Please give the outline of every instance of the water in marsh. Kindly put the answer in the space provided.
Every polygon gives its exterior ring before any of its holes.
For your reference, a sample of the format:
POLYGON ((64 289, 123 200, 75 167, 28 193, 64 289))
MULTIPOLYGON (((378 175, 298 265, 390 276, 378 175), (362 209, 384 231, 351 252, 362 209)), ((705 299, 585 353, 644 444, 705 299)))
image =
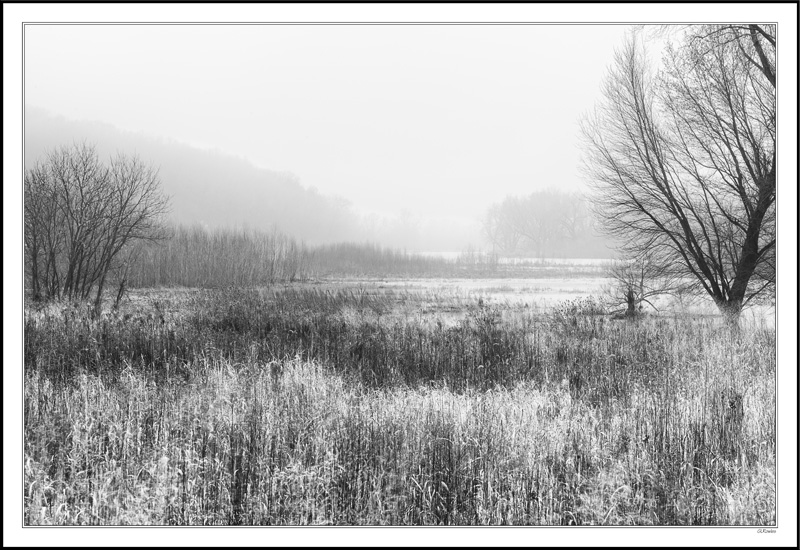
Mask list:
MULTIPOLYGON (((545 313, 566 302, 583 299, 603 302, 608 299, 614 281, 606 277, 590 277, 583 273, 579 277, 495 278, 415 278, 345 279, 298 283, 276 286, 272 290, 313 288, 323 292, 345 291, 382 296, 420 307, 421 313, 439 313, 464 314, 463 304, 479 302, 488 305, 529 308, 532 313, 545 313)), ((710 299, 701 296, 682 301, 670 296, 662 296, 651 300, 658 310, 650 312, 665 316, 684 316, 719 317, 719 311, 710 299)), ((741 321, 743 325, 774 327, 776 320, 776 309, 774 305, 751 305, 743 311, 741 321)))

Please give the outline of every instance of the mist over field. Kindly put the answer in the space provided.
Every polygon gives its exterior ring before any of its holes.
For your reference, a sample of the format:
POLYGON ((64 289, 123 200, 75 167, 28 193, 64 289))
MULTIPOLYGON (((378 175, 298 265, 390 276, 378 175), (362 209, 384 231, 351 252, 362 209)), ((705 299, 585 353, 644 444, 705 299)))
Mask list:
MULTIPOLYGON (((173 139, 157 138, 142 132, 124 131, 108 123, 74 120, 32 106, 25 109, 25 167, 29 168, 60 146, 84 143, 95 146, 99 157, 109 158, 119 153, 134 154, 158 168, 164 191, 171 197, 172 208, 168 218, 172 223, 215 228, 247 228, 266 231, 275 229, 310 244, 345 242, 365 242, 417 252, 454 253, 470 249, 492 249, 492 243, 485 233, 485 210, 470 216, 467 211, 460 213, 441 203, 441 215, 420 215, 432 205, 423 194, 419 203, 394 214, 363 210, 354 204, 353 197, 321 191, 307 185, 291 171, 282 172, 258 167, 246 158, 219 151, 194 147, 173 139)), ((568 248, 555 243, 546 251, 534 251, 541 257, 612 257, 613 251, 595 231, 587 228, 584 242, 568 248)), ((479 192, 481 187, 467 188, 464 193, 479 192)))
POLYGON ((612 54, 625 35, 623 27, 593 26, 581 28, 582 41, 596 45, 590 51, 575 47, 570 36, 557 27, 484 27, 304 26, 174 27, 32 26, 26 30, 26 165, 53 146, 86 140, 95 143, 103 157, 118 150, 138 154, 160 168, 165 192, 173 196, 172 219, 177 222, 278 229, 313 243, 357 240, 420 251, 460 251, 468 247, 489 248, 481 228, 487 207, 506 198, 549 189, 579 193, 585 188, 577 169, 580 152, 575 143, 578 117, 592 107, 593 93, 612 54), (562 49, 559 58, 539 55, 550 48, 562 49))
POLYGON ((106 159, 120 152, 139 155, 143 160, 157 166, 166 193, 172 197, 172 210, 169 216, 175 223, 198 224, 208 227, 245 226, 268 231, 275 225, 285 232, 312 242, 356 239, 359 231, 358 220, 352 208, 343 197, 324 195, 301 184, 295 175, 258 168, 246 159, 217 151, 202 150, 173 140, 159 139, 140 133, 122 131, 109 124, 69 120, 38 109, 27 108, 26 113, 26 165, 31 166, 54 148, 66 144, 86 142, 97 146, 98 154, 106 159))
POLYGON ((480 219, 436 217, 423 218, 407 209, 397 214, 382 214, 360 211, 346 196, 323 193, 305 184, 292 172, 281 172, 257 167, 247 159, 215 150, 202 149, 172 140, 155 138, 140 132, 127 132, 105 123, 70 120, 36 108, 26 108, 25 164, 28 168, 57 146, 85 141, 96 145, 100 156, 108 157, 120 152, 134 153, 158 167, 165 191, 172 197, 173 208, 169 217, 174 223, 199 224, 208 228, 225 227, 246 227, 263 230, 275 228, 312 244, 346 241, 370 242, 417 251, 460 251, 469 246, 481 247, 480 219))

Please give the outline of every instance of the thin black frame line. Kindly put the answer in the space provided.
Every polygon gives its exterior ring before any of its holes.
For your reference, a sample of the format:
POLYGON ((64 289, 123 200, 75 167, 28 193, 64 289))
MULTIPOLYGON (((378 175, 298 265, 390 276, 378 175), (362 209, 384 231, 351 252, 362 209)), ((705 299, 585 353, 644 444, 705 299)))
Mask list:
MULTIPOLYGON (((25 123, 25 26, 31 26, 190 26, 338 26, 499 26, 588 26, 681 25, 720 24, 720 22, 665 22, 660 22, 397 22, 22 22, 22 162, 24 178, 25 123)), ((23 519, 22 528, 112 528, 200 528, 209 527, 213 528, 226 527, 260 528, 265 526, 135 526, 113 525, 91 526, 26 526, 23 519)), ((649 528, 654 529, 684 528, 693 526, 663 525, 609 526, 597 525, 567 526, 567 528, 628 528, 649 528)), ((779 348, 778 343, 778 291, 777 278, 779 258, 777 252, 778 235, 776 230, 776 300, 775 313, 776 355, 775 372, 776 388, 778 383, 777 353, 779 348)), ((462 528, 562 528, 566 526, 544 525, 518 526, 469 526, 404 526, 418 528, 439 528, 443 527, 462 528)), ((729 529, 733 528, 748 529, 764 527, 760 525, 724 525, 720 526, 703 526, 704 529, 729 529)), ((301 528, 340 527, 349 528, 354 526, 336 525, 300 526, 283 525, 274 527, 293 529, 301 528)), ((779 443, 776 438, 776 505, 778 501, 779 454, 778 449, 779 443)), ((776 402, 775 413, 777 434, 779 418, 778 393, 775 393, 776 402)), ((23 316, 23 347, 24 345, 24 276, 23 278, 22 308, 23 316)), ((394 526, 365 525, 357 527, 370 528, 399 527, 394 526)), ((22 447, 24 450, 24 410, 22 416, 22 447)), ((778 223, 778 201, 776 184, 776 228, 778 223)), ((776 524, 767 528, 779 528, 779 514, 776 513, 776 524)), ((766 23, 776 26, 776 42, 779 26, 778 22, 766 23)), ((725 24, 753 24, 729 21, 725 24)), ((21 398, 24 405, 24 378, 21 398)), ((771 3, 784 4, 797 3, 790 1, 771 3)), ((776 85, 776 110, 778 101, 778 89, 776 85)), ((24 200, 22 214, 24 237, 24 200)), ((776 68, 778 64, 778 53, 776 47, 776 68)), ((21 257, 24 265, 24 246, 21 257)), ((24 496, 24 479, 21 492, 24 496)), ((655 2, 665 4, 670 4, 675 2, 655 2)), ((625 4, 625 2, 611 2, 617 4, 625 4)), ((585 2, 573 2, 579 4, 585 2)))
MULTIPOLYGON (((243 26, 336 26, 340 25, 349 26, 552 26, 599 26, 603 25, 618 26, 647 25, 689 25, 722 24, 718 21, 685 21, 663 22, 658 21, 632 22, 617 21, 609 22, 507 22, 501 21, 493 22, 489 21, 485 22, 305 22, 301 21, 271 22, 258 21, 248 22, 243 21, 193 22, 150 22, 146 21, 130 22, 109 21, 105 22, 84 21, 64 22, 33 21, 21 22, 23 26, 32 25, 66 26, 70 25, 135 26, 147 25, 160 26, 215 26, 220 25, 243 26)), ((754 24, 751 22, 729 21, 724 24, 754 24)), ((778 25, 776 22, 762 22, 758 24, 778 25)))

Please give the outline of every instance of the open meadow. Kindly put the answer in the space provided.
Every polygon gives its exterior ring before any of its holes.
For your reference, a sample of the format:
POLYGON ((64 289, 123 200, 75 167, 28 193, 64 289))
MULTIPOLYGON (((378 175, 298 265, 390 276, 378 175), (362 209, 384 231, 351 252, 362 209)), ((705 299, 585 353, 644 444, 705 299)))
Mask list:
POLYGON ((157 525, 768 525, 776 523, 776 347, 774 322, 752 322, 735 332, 714 316, 665 311, 636 319, 612 320, 593 297, 604 281, 588 279, 471 280, 341 280, 206 290, 186 288, 132 290, 117 310, 58 304, 26 307, 24 354, 24 519, 26 524, 157 525))

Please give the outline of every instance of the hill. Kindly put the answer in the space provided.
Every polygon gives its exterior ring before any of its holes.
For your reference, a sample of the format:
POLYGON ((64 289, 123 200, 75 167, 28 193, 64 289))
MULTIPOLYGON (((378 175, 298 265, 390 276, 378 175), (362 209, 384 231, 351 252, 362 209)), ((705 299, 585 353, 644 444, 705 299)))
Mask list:
POLYGON ((102 159, 120 152, 129 155, 136 154, 144 161, 158 167, 165 192, 172 197, 172 220, 177 223, 199 223, 212 227, 237 225, 267 230, 276 226, 285 233, 312 243, 330 242, 355 239, 358 235, 358 221, 347 201, 340 197, 323 195, 315 189, 303 186, 293 174, 258 168, 245 159, 215 151, 196 148, 176 141, 156 138, 138 133, 123 131, 109 124, 70 120, 37 108, 27 107, 25 113, 25 163, 26 169, 54 147, 85 141, 95 145, 102 159))

